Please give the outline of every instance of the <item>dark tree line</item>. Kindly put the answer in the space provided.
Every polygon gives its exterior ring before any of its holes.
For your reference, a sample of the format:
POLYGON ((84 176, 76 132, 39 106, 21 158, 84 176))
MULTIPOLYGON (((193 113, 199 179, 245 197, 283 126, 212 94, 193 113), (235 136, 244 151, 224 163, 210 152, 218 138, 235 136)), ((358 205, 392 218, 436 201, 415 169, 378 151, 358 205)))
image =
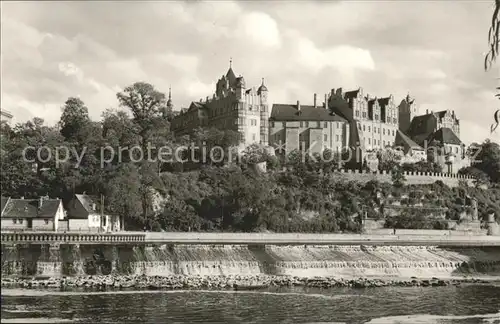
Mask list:
MULTIPOLYGON (((294 151, 284 158, 278 158, 259 145, 252 145, 244 150, 239 160, 229 162, 228 158, 198 162, 188 161, 193 157, 199 158, 200 150, 192 151, 188 143, 204 144, 208 147, 221 146, 226 157, 228 151, 239 143, 239 135, 234 132, 211 129, 197 129, 191 138, 183 137, 175 138, 170 131, 168 119, 165 115, 165 95, 150 85, 142 82, 133 84, 117 95, 121 110, 111 109, 105 111, 99 121, 91 120, 85 103, 79 98, 70 98, 64 103, 59 123, 53 127, 48 126, 39 118, 11 127, 3 124, 1 130, 1 187, 3 196, 34 198, 45 195, 62 198, 65 203, 76 193, 86 192, 91 195, 104 195, 106 212, 125 216, 127 229, 141 229, 145 226, 153 230, 198 231, 354 232, 360 231, 361 216, 380 218, 384 216, 379 194, 386 196, 416 189, 405 184, 405 178, 396 176, 394 186, 372 182, 365 184, 346 181, 336 174, 340 164, 332 151, 324 151, 322 160, 319 155, 303 157, 300 152, 294 151), (185 146, 179 157, 166 162, 141 160, 134 146, 150 152, 152 158, 159 155, 159 147, 166 146, 174 148, 185 146), (267 164, 267 172, 263 173, 254 166, 258 163, 267 164), (58 149, 60 164, 53 159, 58 149)), ((481 218, 493 209, 499 214, 500 194, 498 189, 485 190, 469 188, 470 194, 478 197, 481 218)), ((486 142, 481 164, 475 167, 481 170, 498 170, 498 145, 486 142)), ((444 187, 439 190, 444 193, 450 209, 449 218, 457 218, 461 207, 456 201, 459 191, 444 187)), ((487 175, 491 181, 500 181, 491 173, 487 175)), ((428 164, 417 167, 428 168, 428 164)), ((410 167, 403 165, 404 171, 410 167)))

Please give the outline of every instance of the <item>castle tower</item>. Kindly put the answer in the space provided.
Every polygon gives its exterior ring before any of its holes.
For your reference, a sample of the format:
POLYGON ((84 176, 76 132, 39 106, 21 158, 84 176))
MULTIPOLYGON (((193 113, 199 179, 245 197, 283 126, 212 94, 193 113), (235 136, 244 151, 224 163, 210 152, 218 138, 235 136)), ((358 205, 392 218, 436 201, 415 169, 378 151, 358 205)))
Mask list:
POLYGON ((173 108, 174 108, 171 96, 171 85, 169 88, 168 100, 167 101, 166 107, 163 112, 163 117, 167 118, 167 117, 171 116, 173 112, 173 108))
POLYGON ((239 102, 243 102, 245 99, 244 95, 246 86, 246 83, 243 77, 244 76, 238 76, 240 77, 236 78, 236 85, 235 92, 236 98, 238 101, 239 102))
POLYGON ((259 96, 260 104, 260 143, 267 146, 268 142, 269 131, 268 120, 269 116, 268 115, 269 110, 268 101, 268 90, 264 83, 264 78, 262 78, 262 85, 258 88, 257 95, 259 96))
POLYGON ((234 88, 236 83, 236 76, 233 70, 232 69, 232 57, 230 60, 230 65, 228 70, 226 74, 226 78, 228 83, 227 86, 229 88, 234 88))
POLYGON ((398 112, 399 118, 399 128, 403 133, 407 133, 410 126, 412 119, 418 114, 416 104, 414 99, 410 97, 409 92, 406 97, 402 100, 398 108, 399 114, 398 112))

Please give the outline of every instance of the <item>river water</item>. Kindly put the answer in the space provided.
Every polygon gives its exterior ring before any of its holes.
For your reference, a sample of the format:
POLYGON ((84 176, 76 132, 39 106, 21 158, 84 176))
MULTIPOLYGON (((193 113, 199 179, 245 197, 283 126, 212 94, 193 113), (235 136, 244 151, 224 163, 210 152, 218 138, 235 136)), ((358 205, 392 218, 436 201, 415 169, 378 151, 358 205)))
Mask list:
POLYGON ((41 290, 2 289, 1 306, 1 323, 59 323, 63 322, 86 323, 189 323, 197 322, 214 323, 469 323, 500 323, 500 285, 466 285, 459 287, 407 287, 356 289, 316 289, 294 288, 259 291, 215 291, 203 290, 181 291, 164 291, 68 292, 41 290))

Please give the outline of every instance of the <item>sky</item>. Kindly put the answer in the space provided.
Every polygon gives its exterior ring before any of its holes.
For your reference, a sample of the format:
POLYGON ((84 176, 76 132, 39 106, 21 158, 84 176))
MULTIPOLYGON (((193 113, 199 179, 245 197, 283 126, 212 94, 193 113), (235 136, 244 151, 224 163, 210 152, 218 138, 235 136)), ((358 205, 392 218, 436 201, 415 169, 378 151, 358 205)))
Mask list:
POLYGON ((170 85, 175 109, 189 106, 190 102, 213 95, 216 80, 228 71, 230 57, 236 75, 244 75, 247 86, 259 86, 264 77, 271 103, 296 103, 312 104, 314 92, 322 99, 332 89, 341 87, 346 91, 360 88, 372 96, 385 97, 392 94, 398 103, 409 93, 416 101, 420 115, 428 111, 454 110, 461 122, 461 138, 465 143, 480 142, 487 138, 500 142, 500 130, 490 135, 494 112, 500 107, 500 101, 494 97, 496 87, 500 85, 500 60, 486 73, 483 67, 483 59, 487 49, 487 35, 495 1, 370 1, 256 1, 242 2, 220 1, 207 2, 145 1, 78 1, 1 2, 1 108, 14 113, 16 123, 38 116, 51 125, 59 120, 62 105, 68 97, 79 96, 87 105, 92 119, 99 120, 103 111, 108 108, 119 108, 115 93, 137 81, 147 81, 166 94, 170 85))

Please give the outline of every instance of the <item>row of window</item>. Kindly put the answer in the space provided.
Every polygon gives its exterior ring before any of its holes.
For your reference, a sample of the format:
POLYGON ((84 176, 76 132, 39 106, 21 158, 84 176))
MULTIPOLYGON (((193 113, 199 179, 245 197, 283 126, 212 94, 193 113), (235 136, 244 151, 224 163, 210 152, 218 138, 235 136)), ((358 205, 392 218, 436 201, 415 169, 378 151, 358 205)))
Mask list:
MULTIPOLYGON (((300 127, 303 128, 307 128, 312 127, 321 128, 322 122, 318 121, 314 122, 304 121, 300 121, 300 127)), ((323 122, 323 128, 328 128, 328 122, 323 122)), ((341 123, 340 122, 336 122, 336 127, 339 128, 341 127, 341 123)), ((271 127, 275 128, 275 122, 271 122, 271 127)), ((286 122, 282 122, 282 127, 285 128, 286 126, 286 122)))
MULTIPOLYGON (((23 224, 24 220, 25 219, 13 219, 12 222, 13 220, 13 224, 23 224)), ((47 219, 44 220, 44 221, 47 226, 49 224, 49 220, 47 219)))
MULTIPOLYGON (((382 131, 383 135, 391 135, 391 130, 389 129, 387 129, 387 133, 385 128, 382 128, 382 131)), ((373 127, 373 132, 376 133, 380 134, 380 127, 373 127)), ((361 130, 366 131, 366 129, 365 125, 358 124, 358 128, 361 130)), ((368 132, 371 132, 371 126, 367 126, 368 132)), ((392 130, 392 136, 395 136, 395 130, 392 130)))
MULTIPOLYGON (((336 141, 336 142, 340 142, 338 141, 342 138, 338 136, 340 135, 335 135, 336 141)), ((328 140, 328 135, 326 134, 324 134, 324 141, 327 142, 328 140)))
MULTIPOLYGON (((388 117, 387 115, 386 120, 387 123, 391 123, 391 119, 392 121, 392 123, 397 124, 397 118, 391 118, 389 115, 388 117)), ((367 118, 367 114, 366 111, 364 111, 362 112, 362 116, 365 120, 367 118)), ((374 115, 374 120, 379 120, 379 115, 377 114, 374 115)), ((356 117, 358 117, 360 116, 360 112, 358 111, 356 111, 355 114, 356 117)))
MULTIPOLYGON (((343 137, 338 135, 335 135, 335 140, 338 144, 341 141, 343 141, 343 137)), ((275 135, 274 136, 275 140, 278 141, 282 139, 281 136, 281 134, 277 134, 275 135)), ((328 142, 328 135, 326 134, 324 134, 324 142, 328 142)), ((301 133, 299 136, 299 140, 302 140, 304 136, 301 133)), ((283 139, 284 141, 284 138, 283 139)))
MULTIPOLYGON (((365 138, 365 144, 372 145, 381 145, 381 141, 376 139, 371 140, 371 138, 365 138)), ((392 142, 383 140, 382 143, 383 147, 390 146, 391 146, 395 143, 392 142)))

